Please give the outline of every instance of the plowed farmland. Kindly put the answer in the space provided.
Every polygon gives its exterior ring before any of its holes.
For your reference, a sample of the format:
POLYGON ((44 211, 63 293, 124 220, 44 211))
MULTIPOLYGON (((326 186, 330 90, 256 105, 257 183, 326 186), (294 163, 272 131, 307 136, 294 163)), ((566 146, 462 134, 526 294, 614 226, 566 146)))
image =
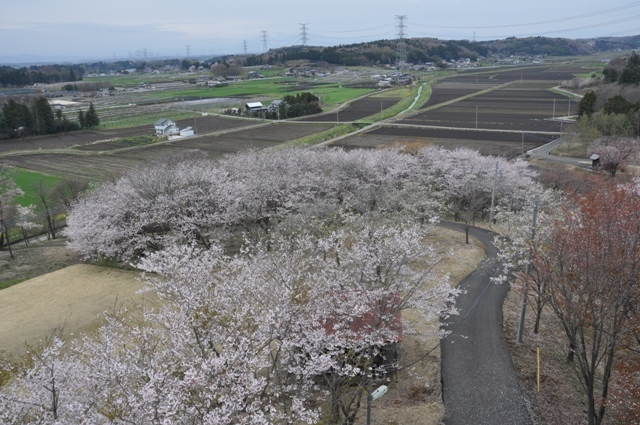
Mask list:
POLYGON ((464 128, 495 129, 521 131, 556 132, 561 131, 562 124, 558 121, 551 119, 576 114, 578 103, 564 96, 541 88, 518 84, 479 95, 430 111, 421 113, 402 120, 401 123, 419 125, 464 128))
POLYGON ((387 126, 379 128, 373 131, 344 139, 333 145, 347 149, 366 148, 372 148, 391 145, 398 142, 419 141, 425 144, 436 145, 449 149, 464 147, 474 149, 483 154, 510 157, 515 157, 531 149, 552 141, 559 136, 524 133, 524 139, 522 133, 466 130, 387 126))
POLYGON ((578 102, 548 89, 557 85, 560 79, 572 79, 572 71, 579 71, 578 67, 537 66, 504 71, 500 69, 476 71, 444 80, 433 87, 431 96, 425 107, 440 106, 396 121, 397 125, 386 125, 360 135, 341 140, 335 145, 348 148, 377 146, 395 142, 416 140, 449 148, 470 147, 483 153, 513 157, 558 138, 560 132, 568 130, 566 116, 576 114, 578 102), (474 95, 462 100, 454 101, 469 95, 474 95))
MULTIPOLYGON (((334 124, 288 123, 280 123, 273 122, 246 130, 235 131, 219 137, 215 135, 181 139, 148 145, 136 149, 116 150, 106 154, 91 153, 87 152, 83 153, 47 152, 18 154, 3 158, 3 162, 26 169, 59 176, 101 181, 115 177, 132 168, 138 166, 145 161, 178 154, 186 149, 200 149, 207 152, 210 157, 216 157, 229 153, 250 149, 261 149, 270 147, 332 128, 334 124)), ((228 120, 217 118, 225 122, 259 125, 260 121, 242 120, 228 120)), ((111 145, 106 142, 97 144, 102 146, 101 151, 106 153, 111 145)), ((211 119, 208 125, 213 125, 217 122, 211 119)))
POLYGON ((365 118, 376 114, 396 104, 401 99, 397 98, 371 97, 367 97, 355 101, 349 104, 348 107, 336 113, 329 113, 316 115, 304 118, 300 121, 313 122, 326 122, 330 121, 337 122, 349 122, 365 118))

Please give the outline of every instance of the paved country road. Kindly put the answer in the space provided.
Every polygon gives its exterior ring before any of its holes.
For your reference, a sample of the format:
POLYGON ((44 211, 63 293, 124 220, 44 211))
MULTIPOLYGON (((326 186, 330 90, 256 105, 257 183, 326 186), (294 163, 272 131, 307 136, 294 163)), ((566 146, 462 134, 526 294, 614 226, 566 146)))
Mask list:
MULTIPOLYGON (((494 234, 489 231, 472 227, 469 234, 479 240, 485 248, 486 262, 464 279, 459 286, 467 292, 457 297, 456 304, 460 314, 447 319, 446 328, 453 333, 445 339, 441 346, 442 375, 446 425, 515 425, 532 423, 530 415, 516 377, 511 356, 504 338, 502 327, 502 303, 509 289, 507 285, 497 285, 490 282, 490 278, 497 269, 496 250, 492 243, 494 234)), ((456 230, 461 230, 461 225, 453 223, 443 223, 442 226, 456 230)))

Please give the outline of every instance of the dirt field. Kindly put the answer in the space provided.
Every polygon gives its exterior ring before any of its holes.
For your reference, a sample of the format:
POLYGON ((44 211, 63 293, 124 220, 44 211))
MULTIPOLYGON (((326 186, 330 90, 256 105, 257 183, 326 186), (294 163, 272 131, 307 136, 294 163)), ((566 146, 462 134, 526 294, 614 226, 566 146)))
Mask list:
POLYGON ((348 107, 336 113, 337 112, 316 115, 301 119, 301 121, 310 122, 349 122, 365 118, 376 114, 396 104, 400 100, 399 98, 371 97, 367 97, 355 101, 349 104, 348 107))
MULTIPOLYGON (((523 85, 517 84, 467 99, 430 111, 417 114, 399 121, 406 124, 440 126, 444 127, 492 129, 524 131, 559 132, 564 126, 559 122, 550 119, 576 114, 578 102, 571 102, 567 97, 554 93, 539 85, 523 85)), ((452 90, 448 90, 447 94, 453 91, 456 96, 462 94, 452 90)))
MULTIPOLYGON (((18 154, 3 158, 2 161, 13 166, 64 177, 71 177, 95 181, 103 181, 120 175, 124 172, 146 161, 178 153, 186 149, 203 149, 213 158, 226 154, 249 149, 263 149, 333 128, 333 124, 267 122, 267 125, 245 130, 235 131, 225 135, 197 137, 147 145, 138 149, 113 151, 102 154, 95 152, 74 153, 48 152, 18 154)), ((208 117, 205 128, 212 130, 217 129, 221 131, 239 129, 246 126, 264 123, 256 120, 238 120, 215 117, 208 117)), ((99 143, 107 149, 117 145, 106 143, 99 143)), ((119 130, 114 132, 124 136, 125 131, 119 130)))
POLYGON ((509 158, 514 158, 531 149, 551 141, 556 137, 536 134, 525 134, 523 145, 521 133, 510 133, 468 130, 456 130, 425 128, 417 128, 385 126, 367 133, 355 135, 341 140, 333 145, 347 149, 364 148, 372 148, 389 145, 399 142, 418 141, 428 144, 441 146, 448 149, 452 149, 465 147, 476 150, 485 155, 503 156, 509 158))

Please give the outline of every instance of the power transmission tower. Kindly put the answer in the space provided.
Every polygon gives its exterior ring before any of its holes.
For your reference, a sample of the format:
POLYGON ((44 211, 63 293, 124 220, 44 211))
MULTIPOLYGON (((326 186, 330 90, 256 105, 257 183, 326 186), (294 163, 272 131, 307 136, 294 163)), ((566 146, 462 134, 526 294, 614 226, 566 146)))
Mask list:
POLYGON ((186 58, 188 59, 190 56, 190 45, 186 45, 186 58))
POLYGON ((143 49, 143 57, 146 62, 147 58, 147 49, 145 49, 147 48, 143 49))
POLYGON ((406 27, 404 23, 408 16, 405 15, 396 15, 396 21, 398 21, 398 25, 395 27, 399 29, 397 34, 398 38, 396 57, 396 65, 399 67, 407 61, 406 48, 404 39, 406 34, 405 29, 406 27))
POLYGON ((244 55, 247 55, 247 41, 245 40, 243 40, 243 47, 244 55))
POLYGON ((262 35, 263 49, 263 53, 265 53, 268 51, 267 42, 267 32, 266 30, 262 30, 262 35))
POLYGON ((307 38, 307 27, 306 29, 307 24, 306 23, 304 24, 301 23, 301 42, 302 46, 306 46, 307 44, 308 39, 307 38))

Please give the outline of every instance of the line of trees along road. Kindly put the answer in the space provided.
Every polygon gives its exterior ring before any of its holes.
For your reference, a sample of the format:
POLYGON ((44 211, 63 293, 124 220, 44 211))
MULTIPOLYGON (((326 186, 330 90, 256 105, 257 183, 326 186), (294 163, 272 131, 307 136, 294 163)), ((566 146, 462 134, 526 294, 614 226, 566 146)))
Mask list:
POLYGON ((44 96, 40 96, 33 99, 29 104, 17 102, 10 98, 2 107, 0 111, 0 139, 9 139, 40 135, 53 134, 97 127, 100 123, 100 119, 92 102, 86 111, 78 111, 77 121, 71 121, 64 115, 60 109, 54 110, 44 96))

